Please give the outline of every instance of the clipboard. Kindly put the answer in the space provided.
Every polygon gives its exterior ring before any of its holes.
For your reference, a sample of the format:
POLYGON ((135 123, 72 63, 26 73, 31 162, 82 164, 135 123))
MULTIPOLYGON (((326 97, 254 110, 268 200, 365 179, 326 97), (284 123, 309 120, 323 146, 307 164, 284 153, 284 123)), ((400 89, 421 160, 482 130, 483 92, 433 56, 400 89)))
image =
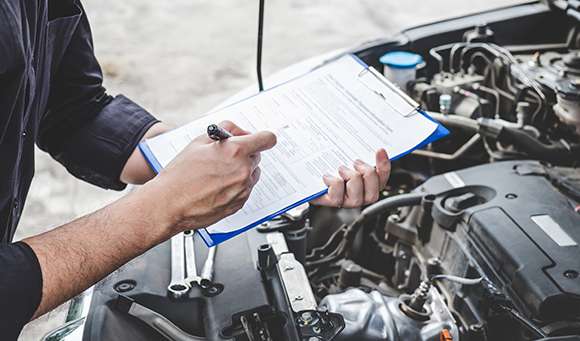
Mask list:
POLYGON ((437 124, 437 129, 425 140, 415 147, 403 153, 390 158, 391 161, 395 160, 429 144, 449 134, 449 130, 429 116, 424 110, 419 107, 421 106, 397 86, 392 83, 387 79, 377 70, 373 67, 368 65, 354 54, 350 54, 351 57, 361 64, 364 68, 358 75, 359 81, 365 85, 370 90, 379 96, 393 109, 401 115, 405 117, 409 116, 415 113, 421 114, 433 122, 437 124), (404 101, 408 103, 413 108, 412 110, 403 112, 400 110, 386 98, 385 94, 375 87, 371 86, 365 79, 365 77, 372 77, 377 80, 399 96, 404 101))
MULTIPOLYGON (((363 70, 358 73, 357 78, 364 86, 377 95, 381 97, 385 105, 393 109, 400 115, 404 117, 408 117, 414 115, 422 115, 436 124, 436 128, 428 137, 418 144, 411 148, 389 158, 393 161, 450 133, 449 131, 430 117, 420 108, 418 104, 397 87, 391 83, 381 74, 375 69, 367 65, 357 57, 351 54, 350 57, 354 59, 357 63, 364 67, 363 70), (400 101, 405 102, 405 111, 399 110, 397 104, 400 101), (409 104, 412 109, 407 111, 409 104)), ((327 188, 307 197, 296 201, 264 217, 249 224, 245 224, 234 231, 225 233, 213 232, 208 231, 207 228, 199 229, 198 232, 208 247, 216 245, 240 234, 252 228, 286 212, 327 192, 327 188)), ((147 140, 139 144, 139 147, 155 171, 158 173, 162 170, 162 165, 157 158, 147 142, 147 140)), ((309 74, 305 74, 266 91, 267 92, 299 79, 309 74)), ((248 98, 251 99, 265 92, 263 92, 248 98)), ((230 106, 231 107, 239 103, 237 103, 230 106)))

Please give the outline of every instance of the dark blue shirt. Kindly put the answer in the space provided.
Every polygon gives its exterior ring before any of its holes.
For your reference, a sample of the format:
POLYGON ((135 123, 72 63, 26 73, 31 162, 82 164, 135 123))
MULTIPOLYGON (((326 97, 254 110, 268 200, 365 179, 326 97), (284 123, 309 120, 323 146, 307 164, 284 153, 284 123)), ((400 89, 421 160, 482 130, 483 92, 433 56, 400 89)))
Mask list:
POLYGON ((0 339, 5 340, 16 339, 23 325, 32 317, 41 300, 42 278, 38 261, 30 247, 24 243, 11 243, 34 172, 34 144, 49 153, 74 176, 104 188, 120 190, 126 186, 118 180, 123 167, 143 134, 157 121, 142 108, 123 96, 110 97, 102 86, 102 73, 93 52, 92 39, 88 22, 79 0, 0 0, 0 266, 0 339))

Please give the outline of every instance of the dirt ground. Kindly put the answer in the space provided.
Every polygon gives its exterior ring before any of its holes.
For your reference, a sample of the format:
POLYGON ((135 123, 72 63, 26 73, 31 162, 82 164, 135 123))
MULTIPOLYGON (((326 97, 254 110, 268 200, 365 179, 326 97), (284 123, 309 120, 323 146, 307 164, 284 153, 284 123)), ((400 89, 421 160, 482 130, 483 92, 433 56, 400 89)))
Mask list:
MULTIPOLYGON (((258 9, 258 0, 183 0, 163 1, 141 0, 85 0, 84 5, 93 29, 96 54, 105 71, 105 86, 112 95, 123 93, 167 123, 181 125, 201 115, 242 89, 256 82, 255 69, 258 9)), ((296 62, 336 49, 356 45, 366 41, 389 36, 403 29, 431 22, 524 1, 488 0, 467 3, 459 0, 411 0, 403 1, 367 0, 266 0, 263 63, 263 75, 266 76, 296 62)), ((36 173, 16 238, 20 239, 48 230, 101 207, 121 196, 123 192, 104 191, 73 178, 57 163, 39 150, 36 159, 36 173)), ((28 325, 19 340, 39 340, 47 332, 61 325, 64 320, 63 309, 28 325)))

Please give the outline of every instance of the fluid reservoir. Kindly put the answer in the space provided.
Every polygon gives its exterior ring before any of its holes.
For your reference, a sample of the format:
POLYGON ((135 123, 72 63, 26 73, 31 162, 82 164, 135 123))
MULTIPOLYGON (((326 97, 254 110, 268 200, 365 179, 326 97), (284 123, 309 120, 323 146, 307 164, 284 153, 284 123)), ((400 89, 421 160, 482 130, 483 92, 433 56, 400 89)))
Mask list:
POLYGON ((391 52, 384 55, 380 58, 380 62, 384 64, 384 74, 387 79, 393 83, 397 84, 402 90, 407 91, 407 83, 412 80, 416 79, 416 73, 418 65, 424 60, 420 55, 403 51, 394 51, 396 52, 391 52))

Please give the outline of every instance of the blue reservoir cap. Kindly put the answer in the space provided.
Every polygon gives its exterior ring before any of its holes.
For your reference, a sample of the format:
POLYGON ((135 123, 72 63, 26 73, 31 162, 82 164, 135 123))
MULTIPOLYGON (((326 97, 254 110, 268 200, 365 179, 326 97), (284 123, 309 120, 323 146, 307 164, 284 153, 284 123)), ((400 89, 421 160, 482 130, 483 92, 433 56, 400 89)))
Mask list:
POLYGON ((423 61, 423 59, 420 55, 408 52, 400 51, 394 51, 396 52, 391 52, 384 55, 379 59, 381 63, 389 66, 394 68, 405 69, 415 68, 417 65, 423 61))

